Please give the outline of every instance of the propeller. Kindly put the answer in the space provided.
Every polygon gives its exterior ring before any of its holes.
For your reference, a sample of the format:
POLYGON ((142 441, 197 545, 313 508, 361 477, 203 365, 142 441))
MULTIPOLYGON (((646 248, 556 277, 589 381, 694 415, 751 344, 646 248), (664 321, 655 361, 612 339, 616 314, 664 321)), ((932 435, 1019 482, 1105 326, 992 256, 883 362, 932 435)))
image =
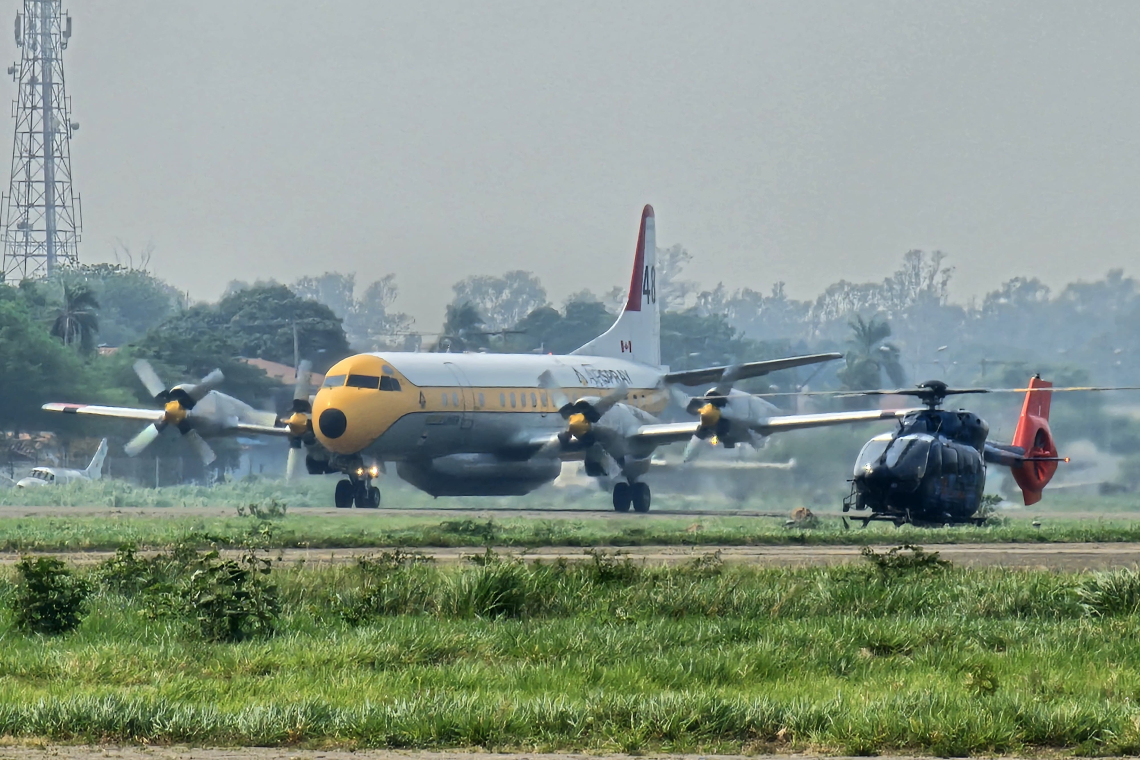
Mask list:
POLYGON ((224 381, 224 375, 216 368, 195 384, 177 385, 167 389, 148 361, 140 359, 133 366, 140 380, 156 401, 164 405, 163 417, 142 429, 123 449, 130 456, 137 456, 159 437, 168 425, 176 427, 188 441, 204 464, 209 466, 217 457, 209 445, 193 427, 188 415, 198 402, 224 381))
POLYGON ((564 443, 574 439, 587 445, 597 440, 605 446, 608 440, 616 431, 594 427, 604 415, 628 396, 628 387, 623 383, 601 398, 582 398, 572 403, 557 383, 550 371, 546 370, 539 377, 539 386, 548 392, 559 413, 567 422, 566 431, 560 435, 564 443))
POLYGON ((711 440, 714 446, 718 438, 726 433, 728 428, 728 420, 724 418, 722 410, 728 403, 730 394, 736 381, 740 378, 742 365, 736 364, 725 368, 715 386, 701 396, 690 398, 686 406, 686 412, 699 416, 699 426, 685 448, 682 460, 686 463, 694 460, 700 453, 704 441, 711 440))
POLYGON ((297 369, 290 416, 283 421, 290 434, 288 439, 290 448, 286 468, 286 481, 294 478, 300 467, 304 464, 305 452, 304 446, 314 441, 311 415, 312 409, 310 400, 311 384, 311 362, 303 359, 297 369))

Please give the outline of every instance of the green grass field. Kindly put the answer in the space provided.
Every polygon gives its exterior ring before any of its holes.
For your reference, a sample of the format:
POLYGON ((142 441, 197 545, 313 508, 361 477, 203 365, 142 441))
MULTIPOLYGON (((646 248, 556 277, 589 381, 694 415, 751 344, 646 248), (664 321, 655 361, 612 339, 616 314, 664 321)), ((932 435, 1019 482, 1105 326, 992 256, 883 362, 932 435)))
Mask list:
POLYGON ((340 515, 307 515, 300 508, 271 523, 236 516, 197 516, 153 514, 76 515, 9 517, 0 520, 0 552, 110 551, 127 542, 147 550, 175 545, 236 547, 255 537, 270 548, 344 549, 495 546, 517 548, 549 546, 578 547, 820 545, 1012 543, 1140 542, 1140 521, 1106 520, 1051 520, 1035 529, 1026 520, 988 528, 960 527, 933 529, 874 524, 865 529, 844 529, 838 520, 825 520, 812 530, 785 527, 783 519, 724 517, 633 517, 594 519, 485 518, 468 515, 387 515, 382 512, 351 512, 340 515))
MULTIPOLYGON (((603 555, 593 562, 529 567, 502 560, 449 568, 392 561, 331 568, 277 567, 268 578, 280 588, 281 617, 275 635, 234 644, 207 643, 179 619, 147 616, 149 592, 119 593, 98 584, 99 569, 85 570, 97 585, 88 616, 77 631, 57 638, 17 633, 7 612, 0 619, 0 735, 60 741, 378 747, 712 751, 916 752, 948 755, 1064 749, 1091 755, 1140 752, 1140 575, 1133 571, 1079 574, 905 566, 880 570, 870 563, 831 569, 765 570, 723 566, 713 557, 678 568, 644 567, 603 555)), ((7 607, 14 594, 8 581, 0 585, 0 603, 7 607)))
POLYGON ((733 545, 818 545, 903 543, 1104 542, 1140 541, 1140 509, 1131 495, 1100 498, 1056 498, 1032 512, 1023 511, 995 526, 930 529, 874 524, 866 528, 845 529, 840 519, 824 517, 810 530, 785 527, 785 518, 716 516, 732 503, 725 500, 696 503, 688 497, 663 497, 656 502, 660 509, 704 509, 705 515, 683 516, 657 514, 618 516, 606 510, 606 494, 543 492, 530 496, 498 499, 434 500, 409 488, 394 489, 386 505, 404 507, 404 512, 350 510, 331 514, 309 512, 311 506, 325 506, 331 482, 312 478, 293 487, 277 482, 228 483, 210 488, 186 486, 154 490, 112 481, 53 488, 0 491, 0 506, 58 506, 52 514, 23 515, 11 508, 0 522, 0 551, 66 551, 111 550, 126 542, 145 548, 160 548, 177 544, 237 546, 255 532, 273 548, 457 547, 491 544, 508 547, 562 546, 733 545), (496 514, 493 518, 467 513, 414 515, 415 509, 458 506, 537 510, 550 509, 550 518, 496 514), (288 504, 286 517, 273 521, 268 537, 261 521, 237 516, 237 506, 288 504), (563 513, 572 508, 598 510, 601 519, 563 513), (208 514, 185 512, 182 507, 226 506, 208 514), (96 515, 67 509, 79 506, 108 507, 96 515), (1042 518, 1040 528, 1030 524, 1034 516, 1042 518), (134 511, 149 506, 145 514, 134 511))

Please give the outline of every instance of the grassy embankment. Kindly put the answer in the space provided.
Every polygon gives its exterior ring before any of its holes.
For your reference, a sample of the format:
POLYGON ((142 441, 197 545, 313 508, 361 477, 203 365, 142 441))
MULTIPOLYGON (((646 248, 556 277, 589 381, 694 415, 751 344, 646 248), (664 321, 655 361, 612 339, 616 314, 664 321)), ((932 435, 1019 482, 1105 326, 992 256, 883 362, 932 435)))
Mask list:
MULTIPOLYGON (((206 643, 177 619, 147 617, 155 596, 149 591, 115 592, 88 569, 97 589, 90 614, 75 633, 53 639, 16 633, 7 614, 0 615, 0 735, 68 741, 163 742, 233 744, 707 751, 814 750, 844 752, 1010 753, 1056 748, 1088 753, 1134 753, 1140 750, 1140 575, 1132 571, 1077 575, 1015 571, 873 566, 785 571, 724 567, 710 557, 683 568, 647 568, 604 557, 586 564, 529 567, 502 561, 448 568, 389 561, 354 567, 274 569, 282 611, 275 636, 233 644, 206 643)), ((8 582, 0 584, 0 604, 13 596, 8 582)))

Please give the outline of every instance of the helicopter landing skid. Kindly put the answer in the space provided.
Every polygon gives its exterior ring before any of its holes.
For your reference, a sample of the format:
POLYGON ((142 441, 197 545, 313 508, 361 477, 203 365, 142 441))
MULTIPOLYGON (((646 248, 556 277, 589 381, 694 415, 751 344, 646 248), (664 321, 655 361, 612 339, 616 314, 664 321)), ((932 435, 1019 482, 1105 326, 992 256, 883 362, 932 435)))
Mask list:
MULTIPOLYGON (((908 509, 903 514, 892 512, 873 512, 869 515, 851 515, 851 519, 861 521, 861 528, 865 528, 872 522, 890 522, 897 528, 908 524, 922 528, 934 528, 949 527, 955 525, 971 525, 975 527, 981 527, 985 525, 987 518, 983 517, 973 517, 943 522, 918 519, 914 519, 908 509)), ((849 527, 847 517, 845 514, 842 518, 845 529, 849 527)))

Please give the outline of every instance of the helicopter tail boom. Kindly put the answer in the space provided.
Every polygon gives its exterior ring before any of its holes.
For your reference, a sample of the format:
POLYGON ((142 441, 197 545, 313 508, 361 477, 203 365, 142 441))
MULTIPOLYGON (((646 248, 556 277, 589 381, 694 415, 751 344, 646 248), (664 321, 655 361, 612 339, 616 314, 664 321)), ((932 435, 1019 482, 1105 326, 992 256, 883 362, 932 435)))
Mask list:
POLYGON ((1056 471, 1060 460, 1048 423, 1051 401, 1051 392, 1047 390, 1040 391, 1034 390, 1052 388, 1052 383, 1034 376, 1030 381, 1013 439, 1012 445, 1024 452, 1023 458, 1011 466, 1011 473, 1022 491, 1025 505, 1036 504, 1042 497, 1042 492, 1056 471))

